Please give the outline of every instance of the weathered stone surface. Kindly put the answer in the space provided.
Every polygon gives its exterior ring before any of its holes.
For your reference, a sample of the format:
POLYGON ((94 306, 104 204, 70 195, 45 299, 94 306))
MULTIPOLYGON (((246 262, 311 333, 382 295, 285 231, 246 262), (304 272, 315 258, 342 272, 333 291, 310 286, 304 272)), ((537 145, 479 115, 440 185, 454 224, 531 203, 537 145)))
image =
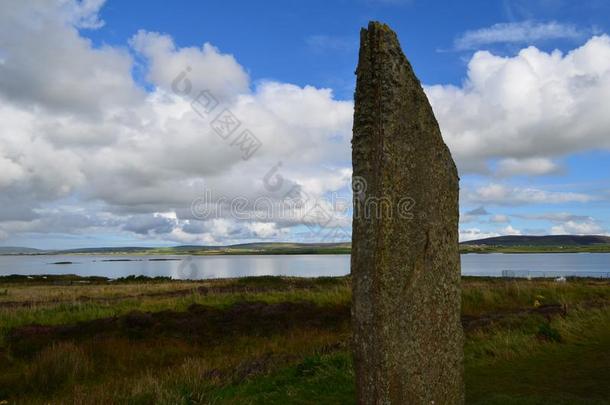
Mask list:
POLYGON ((358 402, 362 404, 458 404, 464 402, 463 381, 463 334, 460 322, 460 261, 458 247, 458 207, 459 179, 451 154, 443 141, 439 127, 423 89, 401 49, 396 35, 387 25, 373 22, 362 32, 358 67, 352 147, 355 188, 367 187, 365 193, 354 192, 354 212, 351 268, 353 287, 352 319, 358 402), (371 200, 388 202, 389 210, 370 210, 371 200), (415 204, 407 215, 398 207, 404 199, 412 199, 415 204))

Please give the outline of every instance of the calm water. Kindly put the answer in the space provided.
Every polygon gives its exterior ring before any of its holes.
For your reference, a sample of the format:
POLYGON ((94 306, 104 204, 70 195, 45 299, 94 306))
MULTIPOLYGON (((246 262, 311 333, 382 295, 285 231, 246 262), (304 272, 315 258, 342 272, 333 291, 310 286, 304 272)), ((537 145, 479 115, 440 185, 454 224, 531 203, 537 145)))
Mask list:
MULTIPOLYGON (((54 256, 0 256, 0 275, 17 274, 27 275, 34 274, 75 274, 83 276, 103 276, 114 278, 131 275, 160 276, 168 276, 178 279, 198 279, 266 275, 280 275, 309 277, 345 275, 349 273, 350 255, 280 255, 258 256, 119 256, 86 255, 68 256, 54 256), (72 264, 53 264, 58 262, 72 262, 72 264), (132 261, 115 261, 119 259, 132 261)), ((500 276, 503 271, 512 271, 512 275, 523 276, 556 276, 563 275, 610 276, 610 254, 462 254, 462 274, 481 276, 500 276)))

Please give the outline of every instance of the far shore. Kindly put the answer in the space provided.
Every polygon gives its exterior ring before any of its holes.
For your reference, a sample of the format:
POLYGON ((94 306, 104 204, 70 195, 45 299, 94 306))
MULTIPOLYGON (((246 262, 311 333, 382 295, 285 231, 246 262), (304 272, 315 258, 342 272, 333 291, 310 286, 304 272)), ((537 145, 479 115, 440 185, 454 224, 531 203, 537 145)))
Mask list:
MULTIPOLYGON (((231 247, 218 249, 198 248, 187 249, 181 248, 145 248, 141 250, 126 250, 88 249, 84 251, 50 251, 15 253, 0 253, 0 256, 90 256, 94 255, 107 256, 208 256, 231 255, 319 255, 332 254, 347 255, 351 254, 351 248, 343 245, 338 247, 275 247, 256 249, 231 247)), ((495 253, 512 254, 580 253, 610 253, 610 245, 572 246, 489 246, 461 245, 460 254, 491 254, 495 253)))

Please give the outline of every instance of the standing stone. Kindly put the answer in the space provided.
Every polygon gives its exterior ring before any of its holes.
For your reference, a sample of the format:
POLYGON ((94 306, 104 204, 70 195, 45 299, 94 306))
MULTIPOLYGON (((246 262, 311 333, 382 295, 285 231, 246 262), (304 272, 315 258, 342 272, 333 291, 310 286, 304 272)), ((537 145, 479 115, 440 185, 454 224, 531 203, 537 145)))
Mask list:
POLYGON ((357 76, 353 138, 354 212, 351 269, 353 288, 352 321, 358 404, 459 404, 464 402, 463 377, 463 334, 460 322, 460 260, 458 247, 459 195, 459 180, 456 167, 442 136, 430 105, 420 83, 403 53, 395 33, 385 24, 371 22, 367 29, 362 29, 357 76))

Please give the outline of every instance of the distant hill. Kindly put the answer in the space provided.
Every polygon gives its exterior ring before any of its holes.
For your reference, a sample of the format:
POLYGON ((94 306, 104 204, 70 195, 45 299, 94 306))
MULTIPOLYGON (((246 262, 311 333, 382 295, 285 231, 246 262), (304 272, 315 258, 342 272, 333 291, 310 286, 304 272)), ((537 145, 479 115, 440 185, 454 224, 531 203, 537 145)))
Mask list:
POLYGON ((350 242, 336 243, 303 243, 281 242, 261 242, 259 243, 253 243, 239 244, 227 246, 208 246, 208 248, 218 249, 219 248, 240 248, 253 249, 276 248, 318 248, 343 247, 352 245, 350 242))
POLYGON ((63 254, 77 254, 75 253, 83 254, 87 254, 100 253, 104 254, 117 253, 129 253, 144 252, 153 249, 148 247, 100 247, 96 248, 84 248, 54 251, 54 253, 63 254))
POLYGON ((147 254, 161 255, 168 254, 280 254, 343 253, 348 253, 351 246, 350 242, 338 243, 301 243, 279 242, 260 242, 258 243, 250 243, 231 245, 211 245, 207 246, 203 245, 187 245, 168 247, 101 247, 46 251, 36 249, 17 247, 10 247, 0 248, 0 255, 29 254, 147 254))
POLYGON ((351 243, 301 243, 279 242, 261 242, 257 243, 249 243, 230 245, 182 245, 171 247, 109 247, 83 248, 55 251, 55 253, 63 254, 86 253, 90 254, 95 253, 101 253, 105 254, 112 253, 123 253, 154 252, 165 252, 172 251, 176 252, 195 251, 213 251, 236 250, 255 250, 278 249, 305 249, 320 248, 349 247, 351 243))
MULTIPOLYGON (((21 247, 0 247, 0 255, 73 254, 139 254, 162 255, 181 255, 256 254, 349 254, 351 250, 351 242, 333 243, 302 243, 280 242, 260 242, 231 245, 217 246, 211 245, 187 245, 168 247, 106 247, 59 250, 52 251, 21 247)), ((550 236, 504 236, 468 241, 460 243, 462 252, 484 253, 489 252, 564 252, 575 251, 610 252, 610 237, 591 235, 584 236, 572 235, 550 236)))
POLYGON ((0 247, 0 255, 4 254, 5 255, 27 254, 29 254, 44 253, 45 251, 37 249, 24 247, 0 247))
POLYGON ((549 236, 502 236, 462 242, 461 245, 472 246, 500 246, 504 247, 517 246, 572 246, 570 247, 582 246, 603 245, 610 244, 610 237, 606 236, 588 235, 581 236, 577 235, 553 235, 549 236))

